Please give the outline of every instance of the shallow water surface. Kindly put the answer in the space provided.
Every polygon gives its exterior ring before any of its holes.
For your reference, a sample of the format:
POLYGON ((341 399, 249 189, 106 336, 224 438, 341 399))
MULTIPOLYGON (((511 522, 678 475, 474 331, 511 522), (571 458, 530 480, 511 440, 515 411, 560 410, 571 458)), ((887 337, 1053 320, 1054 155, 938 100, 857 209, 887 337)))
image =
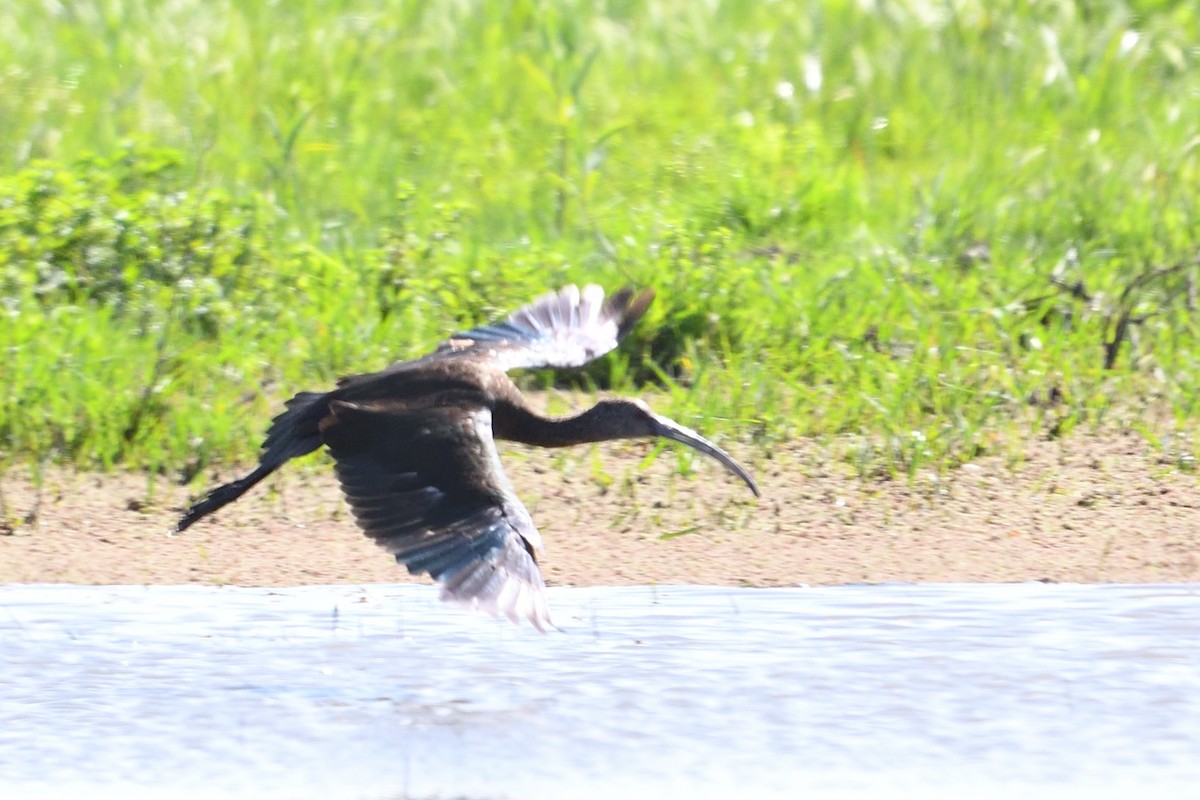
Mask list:
POLYGON ((0 797, 218 797, 289 798, 936 797, 1197 796, 1200 779, 1200 585, 1102 586, 1021 584, 830 587, 762 590, 696 587, 552 588, 550 599, 560 631, 546 635, 439 604, 430 586, 309 587, 279 590, 196 587, 0 586, 0 797))

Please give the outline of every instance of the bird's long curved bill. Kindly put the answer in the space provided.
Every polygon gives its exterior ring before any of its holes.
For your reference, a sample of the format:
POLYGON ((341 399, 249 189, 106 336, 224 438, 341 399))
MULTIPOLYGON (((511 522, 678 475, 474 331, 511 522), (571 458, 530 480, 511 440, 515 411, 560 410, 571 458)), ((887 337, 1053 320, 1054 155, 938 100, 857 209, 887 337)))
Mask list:
POLYGON ((727 453, 696 432, 665 417, 654 415, 656 426, 655 435, 684 444, 714 458, 744 482, 757 498, 760 495, 757 485, 748 472, 727 453))

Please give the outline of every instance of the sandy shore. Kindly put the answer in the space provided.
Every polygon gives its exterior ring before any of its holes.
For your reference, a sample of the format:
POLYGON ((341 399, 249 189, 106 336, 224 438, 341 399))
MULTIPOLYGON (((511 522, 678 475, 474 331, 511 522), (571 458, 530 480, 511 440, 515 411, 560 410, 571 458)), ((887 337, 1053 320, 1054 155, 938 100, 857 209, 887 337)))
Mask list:
MULTIPOLYGON (((812 443, 799 443, 768 457, 734 448, 758 478, 764 496, 758 500, 716 465, 671 451, 644 465, 648 444, 627 443, 555 453, 508 447, 501 453, 510 477, 541 530, 546 546, 540 558, 548 584, 584 585, 670 583, 764 586, 873 582, 1014 581, 1129 582, 1200 581, 1200 477, 1171 467, 1138 435, 1118 434, 1029 443, 1015 468, 999 458, 984 458, 940 479, 925 475, 911 486, 905 481, 862 481, 812 443), (689 476, 675 474, 682 463, 696 470, 689 476)), ((0 533, 0 582, 65 582, 95 584, 196 583, 266 586, 411 580, 405 571, 357 531, 327 466, 311 458, 308 468, 298 465, 180 536, 166 535, 180 511, 205 485, 182 487, 142 475, 104 475, 52 469, 36 488, 25 471, 12 470, 0 479, 4 517, 0 533)), ((231 470, 203 477, 214 482, 235 476, 231 470)))

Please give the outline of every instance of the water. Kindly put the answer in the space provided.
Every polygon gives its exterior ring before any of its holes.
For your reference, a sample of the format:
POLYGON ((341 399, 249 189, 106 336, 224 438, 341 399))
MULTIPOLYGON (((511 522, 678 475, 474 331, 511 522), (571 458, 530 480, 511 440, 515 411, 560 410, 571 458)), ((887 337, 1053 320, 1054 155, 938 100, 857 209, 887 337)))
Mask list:
POLYGON ((1200 797, 1200 585, 1102 586, 1022 584, 839 587, 765 590, 689 587, 550 590, 561 631, 547 635, 439 605, 432 588, 415 586, 311 587, 281 590, 192 587, 0 586, 0 797, 500 798, 963 797, 1200 797))

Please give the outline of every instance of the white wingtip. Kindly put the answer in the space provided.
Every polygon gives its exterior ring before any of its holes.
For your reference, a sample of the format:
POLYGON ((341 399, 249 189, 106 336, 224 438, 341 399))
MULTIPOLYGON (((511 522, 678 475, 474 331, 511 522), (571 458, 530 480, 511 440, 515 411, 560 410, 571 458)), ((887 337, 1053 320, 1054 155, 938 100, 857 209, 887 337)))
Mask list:
POLYGON ((483 612, 497 618, 504 617, 514 624, 519 624, 523 621, 529 622, 534 628, 543 633, 547 633, 554 626, 544 591, 520 582, 509 580, 500 594, 494 597, 464 597, 457 595, 443 585, 440 596, 441 600, 470 610, 483 612))
POLYGON ((522 547, 510 545, 495 561, 483 560, 475 562, 441 582, 440 598, 444 601, 484 612, 496 617, 505 617, 515 624, 524 620, 543 633, 553 627, 544 584, 540 571, 530 555, 522 547))

